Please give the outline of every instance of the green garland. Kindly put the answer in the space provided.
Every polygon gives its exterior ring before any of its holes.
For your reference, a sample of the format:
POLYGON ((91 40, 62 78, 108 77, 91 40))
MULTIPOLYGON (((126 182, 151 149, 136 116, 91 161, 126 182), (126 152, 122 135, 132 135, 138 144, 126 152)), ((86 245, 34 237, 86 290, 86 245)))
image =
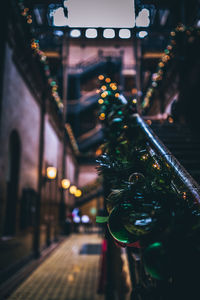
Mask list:
POLYGON ((151 101, 155 93, 155 92, 159 87, 167 71, 168 67, 173 59, 177 59, 176 58, 179 53, 180 39, 182 39, 182 37, 185 37, 187 43, 192 43, 196 38, 200 38, 200 31, 198 28, 188 27, 184 26, 183 24, 179 24, 172 32, 171 30, 170 37, 171 37, 170 42, 167 46, 163 53, 163 54, 158 64, 157 70, 152 79, 152 81, 149 88, 148 88, 143 100, 142 105, 142 109, 146 109, 151 106, 151 101))
MULTIPOLYGON (((30 46, 33 52, 33 55, 38 57, 38 58, 41 63, 44 70, 45 75, 46 75, 49 86, 50 86, 51 94, 60 111, 63 111, 63 102, 58 92, 59 88, 55 80, 51 75, 48 60, 44 52, 40 49, 39 40, 33 37, 32 37, 30 41, 30 46)), ((32 21, 32 17, 30 9, 25 5, 25 0, 19 0, 18 3, 21 12, 21 16, 25 19, 27 24, 28 24, 29 28, 30 35, 32 36, 33 28, 32 21)))
POLYGON ((105 139, 105 143, 102 147, 103 153, 97 160, 99 164, 98 170, 100 175, 103 175, 104 180, 110 188, 110 193, 106 199, 106 205, 108 213, 107 217, 97 217, 97 222, 107 222, 110 233, 117 242, 128 245, 139 241, 140 245, 143 249, 144 259, 146 256, 146 269, 153 278, 162 279, 169 274, 168 270, 163 270, 163 273, 155 268, 151 273, 148 256, 153 252, 162 251, 163 246, 167 255, 171 252, 171 246, 170 242, 176 235, 176 242, 186 241, 192 237, 194 240, 199 233, 199 214, 200 216, 199 204, 194 201, 192 195, 186 190, 184 185, 163 158, 156 154, 147 141, 144 134, 138 124, 137 119, 133 113, 136 111, 136 101, 126 101, 123 97, 117 90, 117 85, 113 90, 111 84, 102 79, 103 83, 101 88, 100 109, 99 117, 103 125, 105 139))

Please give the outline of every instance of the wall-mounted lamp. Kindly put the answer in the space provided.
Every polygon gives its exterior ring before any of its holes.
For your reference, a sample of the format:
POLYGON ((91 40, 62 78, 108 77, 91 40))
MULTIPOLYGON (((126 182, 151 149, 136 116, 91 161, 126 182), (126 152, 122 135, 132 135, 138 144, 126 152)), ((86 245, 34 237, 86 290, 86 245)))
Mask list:
POLYGON ((77 187, 74 185, 72 185, 69 189, 70 194, 75 194, 76 190, 77 192, 77 187))
POLYGON ((68 179, 63 179, 62 178, 61 183, 62 188, 66 190, 67 189, 70 187, 70 180, 68 179))
POLYGON ((46 171, 46 175, 47 179, 48 179, 52 180, 56 178, 57 174, 57 169, 55 167, 49 166, 51 167, 47 167, 46 171))
POLYGON ((79 189, 77 189, 74 194, 75 197, 81 197, 82 193, 83 192, 79 189))

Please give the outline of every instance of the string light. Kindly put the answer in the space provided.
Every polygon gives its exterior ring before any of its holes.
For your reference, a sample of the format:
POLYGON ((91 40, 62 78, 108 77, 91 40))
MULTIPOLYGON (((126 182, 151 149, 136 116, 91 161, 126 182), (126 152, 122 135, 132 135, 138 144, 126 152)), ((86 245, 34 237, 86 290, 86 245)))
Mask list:
POLYGON ((194 40, 196 36, 197 37, 200 32, 198 29, 191 27, 187 27, 182 24, 180 24, 170 33, 171 39, 171 41, 169 45, 167 45, 166 49, 165 49, 162 57, 158 64, 158 68, 157 73, 153 79, 151 85, 152 90, 151 92, 148 88, 146 95, 145 95, 142 103, 142 107, 145 108, 149 106, 150 104, 150 100, 154 93, 154 89, 158 87, 159 84, 163 78, 163 73, 166 72, 166 66, 169 61, 173 58, 174 58, 176 54, 175 50, 176 50, 177 39, 180 34, 185 33, 187 37, 187 42, 191 44, 194 40))
POLYGON ((173 30, 170 34, 170 35, 174 37, 176 34, 173 30))
POLYGON ((51 180, 56 178, 57 174, 57 169, 54 167, 47 167, 46 171, 46 175, 48 179, 52 179, 51 180))
POLYGON ((97 155, 95 156, 100 156, 102 153, 102 149, 98 148, 95 153, 97 155))
POLYGON ((103 92, 101 95, 102 98, 104 98, 109 94, 107 92, 103 92))
POLYGON ((113 89, 111 90, 117 90, 117 86, 115 85, 114 84, 111 88, 113 89))
MULTIPOLYGON (((55 83, 56 86, 53 90, 52 87, 52 82, 55 82, 51 76, 50 72, 50 68, 48 62, 47 63, 47 58, 44 52, 40 49, 39 40, 33 38, 31 41, 30 46, 33 51, 34 55, 37 55, 40 61, 43 65, 44 71, 48 79, 47 80, 48 82, 51 86, 51 94, 55 101, 55 102, 60 110, 63 111, 63 104, 61 99, 58 94, 58 87, 55 83)), ((30 9, 26 7, 25 8, 24 1, 20 1, 18 4, 20 9, 21 9, 21 14, 26 20, 27 24, 31 25, 32 23, 32 16, 30 13, 30 9)))
POLYGON ((101 89, 105 91, 107 88, 104 84, 101 88, 101 89))
POLYGON ((99 99, 98 102, 99 104, 103 104, 104 102, 104 100, 103 99, 99 99))
POLYGON ((70 186, 70 180, 68 179, 63 179, 62 178, 61 185, 63 189, 68 189, 70 186))
POLYGON ((111 79, 110 78, 106 78, 105 81, 106 83, 110 83, 111 81, 111 79))
POLYGON ((162 62, 160 62, 159 65, 160 68, 163 68, 164 67, 164 63, 162 62))
POLYGON ((158 163, 155 163, 151 166, 155 169, 160 170, 160 167, 158 163))
POLYGON ((149 126, 150 124, 151 126, 152 122, 151 120, 147 120, 146 122, 149 126))
POLYGON ((105 113, 101 113, 99 117, 100 120, 105 120, 105 113))
POLYGON ((134 87, 131 91, 132 94, 137 94, 137 89, 135 88, 134 87))
POLYGON ((77 189, 74 194, 76 198, 77 197, 81 197, 82 195, 82 191, 79 189, 77 189))
POLYGON ((117 98, 121 95, 118 93, 116 93, 115 96, 117 98))
POLYGON ((74 185, 72 185, 69 189, 70 194, 75 194, 75 193, 77 189, 78 188, 74 185))
POLYGON ((148 159, 148 154, 144 154, 143 156, 142 154, 141 160, 145 161, 146 160, 148 159))
POLYGON ((104 76, 103 75, 99 75, 98 78, 99 80, 103 80, 104 78, 104 76))
POLYGON ((185 192, 183 192, 183 199, 185 200, 187 197, 187 193, 185 192))
POLYGON ((172 117, 170 116, 168 119, 169 124, 170 123, 173 123, 174 121, 172 117))

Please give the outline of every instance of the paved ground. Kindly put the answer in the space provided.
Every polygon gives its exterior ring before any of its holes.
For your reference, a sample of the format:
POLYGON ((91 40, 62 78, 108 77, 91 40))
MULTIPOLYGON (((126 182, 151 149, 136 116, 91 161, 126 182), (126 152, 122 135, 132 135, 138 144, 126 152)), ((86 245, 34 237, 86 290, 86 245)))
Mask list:
POLYGON ((99 254, 94 254, 99 252, 100 246, 102 239, 96 234, 73 234, 62 243, 59 248, 36 269, 17 289, 8 299, 11 300, 84 300, 103 300, 105 295, 99 295, 96 293, 97 289, 99 274, 99 268, 100 258, 99 254))

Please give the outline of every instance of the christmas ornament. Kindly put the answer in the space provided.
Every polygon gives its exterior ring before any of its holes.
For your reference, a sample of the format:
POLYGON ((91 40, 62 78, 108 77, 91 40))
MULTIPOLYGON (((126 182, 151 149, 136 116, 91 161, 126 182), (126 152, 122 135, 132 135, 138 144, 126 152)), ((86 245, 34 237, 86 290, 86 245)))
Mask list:
POLYGON ((136 242, 138 239, 137 237, 133 235, 129 232, 125 228, 121 218, 121 211, 120 206, 116 206, 112 210, 108 220, 108 227, 111 234, 114 238, 117 241, 121 243, 128 244, 136 242))
POLYGON ((150 245, 144 250, 143 257, 144 267, 147 273, 152 277, 159 280, 167 279, 170 275, 170 264, 169 257, 165 248, 161 242, 154 242, 154 243, 150 245))

